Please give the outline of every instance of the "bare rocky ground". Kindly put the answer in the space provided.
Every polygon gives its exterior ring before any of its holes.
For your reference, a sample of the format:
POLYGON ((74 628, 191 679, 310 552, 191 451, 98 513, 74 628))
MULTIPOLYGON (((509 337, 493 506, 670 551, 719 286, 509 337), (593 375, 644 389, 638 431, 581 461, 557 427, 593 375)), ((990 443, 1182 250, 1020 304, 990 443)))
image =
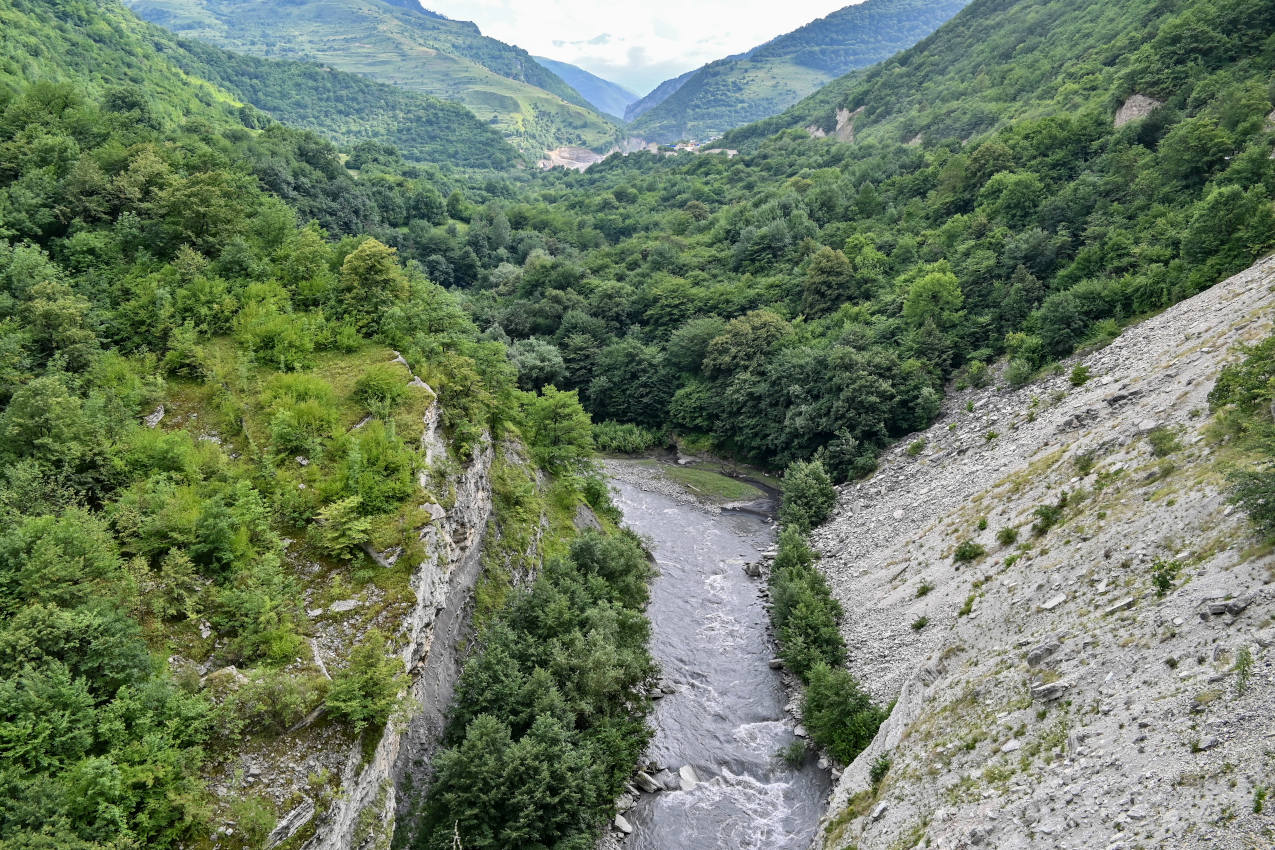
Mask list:
POLYGON ((812 535, 835 593, 847 610, 843 626, 857 678, 894 711, 870 747, 844 773, 830 803, 824 842, 827 848, 1230 848, 1275 847, 1275 801, 1254 813, 1262 789, 1275 787, 1275 558, 1224 494, 1228 447, 1210 436, 1207 396, 1221 367, 1239 356, 1236 346, 1269 334, 1275 305, 1275 260, 1270 259, 1127 331, 1111 345, 1067 362, 1059 374, 1014 391, 999 386, 953 393, 936 425, 887 453, 873 477, 841 489, 835 518, 812 535), (884 779, 873 789, 869 769, 882 755, 892 760, 884 779), (1087 365, 1093 377, 1078 388, 1068 378, 1073 364, 1087 365), (986 552, 963 562, 953 556, 965 540, 986 552), (1037 508, 1058 507, 1057 524, 1042 530, 1037 508))

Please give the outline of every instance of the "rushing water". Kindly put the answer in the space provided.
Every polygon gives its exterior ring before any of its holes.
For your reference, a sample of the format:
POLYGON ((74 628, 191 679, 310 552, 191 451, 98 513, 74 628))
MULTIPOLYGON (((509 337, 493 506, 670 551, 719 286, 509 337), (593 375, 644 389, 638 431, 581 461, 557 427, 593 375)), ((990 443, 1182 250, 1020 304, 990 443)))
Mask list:
POLYGON ((650 541, 659 569, 651 589, 652 652, 676 692, 656 702, 653 722, 656 732, 646 758, 676 773, 681 766, 691 764, 701 781, 694 789, 645 794, 628 816, 634 828, 624 847, 651 850, 751 848, 778 850, 809 847, 830 783, 810 756, 799 769, 788 768, 776 754, 797 739, 783 709, 787 698, 777 673, 768 666, 775 650, 767 632, 767 613, 760 595, 762 581, 748 577, 741 567, 773 544, 773 530, 760 516, 729 512, 716 516, 627 483, 615 482, 616 501, 624 514, 626 525, 650 541))

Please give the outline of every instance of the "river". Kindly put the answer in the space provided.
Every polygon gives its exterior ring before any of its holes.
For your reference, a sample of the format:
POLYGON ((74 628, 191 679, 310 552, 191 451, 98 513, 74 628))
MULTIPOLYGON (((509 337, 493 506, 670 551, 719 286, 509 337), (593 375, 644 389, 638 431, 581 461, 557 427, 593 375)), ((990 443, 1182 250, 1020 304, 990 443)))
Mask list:
POLYGON ((763 581, 746 576, 742 566, 773 545, 773 526, 757 514, 727 511, 717 515, 624 481, 613 481, 615 500, 624 513, 624 524, 648 540, 658 566, 647 611, 652 623, 652 652, 675 691, 656 702, 652 721, 656 733, 645 758, 676 773, 684 765, 691 765, 701 782, 694 789, 645 794, 627 816, 635 830, 623 846, 645 850, 764 848, 770 850, 810 847, 831 781, 810 755, 798 769, 789 768, 777 754, 795 741, 792 722, 783 711, 788 699, 777 672, 768 665, 776 651, 767 631, 768 616, 761 593, 763 581))

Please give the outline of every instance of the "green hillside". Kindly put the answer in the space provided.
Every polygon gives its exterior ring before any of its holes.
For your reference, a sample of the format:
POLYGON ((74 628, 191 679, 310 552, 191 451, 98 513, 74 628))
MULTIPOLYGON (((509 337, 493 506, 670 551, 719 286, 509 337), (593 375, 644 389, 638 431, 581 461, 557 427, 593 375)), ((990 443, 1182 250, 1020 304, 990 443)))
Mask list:
POLYGON ((704 140, 714 138, 731 129, 777 113, 820 88, 825 83, 853 69, 867 67, 923 39, 962 8, 969 0, 869 0, 844 8, 745 53, 706 64, 653 106, 642 105, 632 113, 631 133, 660 143, 687 138, 704 140))
POLYGON ((1080 346, 1104 345, 1128 322, 1180 300, 1251 263, 1275 243, 1272 88, 1271 0, 1135 0, 1117 5, 1093 0, 976 0, 932 36, 900 56, 835 84, 787 115, 727 135, 721 144, 741 149, 740 156, 639 154, 606 160, 581 175, 548 174, 503 213, 514 226, 540 220, 553 232, 553 257, 530 257, 521 269, 489 266, 494 288, 473 294, 479 325, 497 325, 511 337, 528 382, 547 374, 556 386, 578 388, 595 417, 669 430, 741 457, 776 466, 816 456, 842 478, 871 468, 878 448, 931 422, 946 383, 991 381, 990 363, 1008 357, 1007 380, 1018 384, 1080 346), (858 113, 853 144, 812 137, 808 125, 835 130, 837 108, 858 113), (1133 92, 1164 101, 1151 114, 1116 127, 1115 114, 1133 92))
POLYGON ((638 99, 637 95, 617 84, 597 76, 577 66, 543 57, 533 57, 540 63, 570 85, 598 110, 617 119, 623 119, 626 107, 631 103, 638 99))
POLYGON ((613 124, 587 104, 583 98, 524 51, 482 36, 473 24, 449 20, 403 4, 377 0, 301 0, 282 4, 263 0, 129 0, 134 12, 181 35, 257 56, 307 60, 460 103, 524 151, 535 154, 566 143, 598 148, 610 144, 617 132, 613 124))
POLYGON ((267 119, 244 105, 248 103, 278 120, 317 131, 345 145, 367 140, 394 144, 410 160, 493 170, 507 168, 519 160, 518 154, 495 132, 458 105, 304 63, 269 61, 235 55, 196 43, 181 44, 167 31, 143 22, 118 5, 108 3, 90 12, 90 8, 32 3, 0 5, 0 19, 7 34, 0 46, 0 86, 16 91, 32 80, 74 80, 96 97, 126 84, 145 88, 153 108, 166 120, 212 108, 235 123, 263 124, 267 119))
POLYGON ((367 143, 393 146, 407 160, 420 163, 448 164, 470 168, 503 170, 515 166, 523 159, 495 128, 480 121, 462 105, 353 74, 298 61, 268 60, 230 52, 193 40, 182 40, 174 48, 164 47, 165 54, 187 73, 213 82, 285 124, 317 132, 345 146, 367 143))

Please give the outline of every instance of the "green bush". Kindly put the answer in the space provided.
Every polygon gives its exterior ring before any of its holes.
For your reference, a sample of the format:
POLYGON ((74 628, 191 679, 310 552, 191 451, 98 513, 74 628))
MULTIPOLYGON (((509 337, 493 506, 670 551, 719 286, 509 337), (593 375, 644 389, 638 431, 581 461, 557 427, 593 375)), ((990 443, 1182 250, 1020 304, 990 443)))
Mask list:
POLYGON ((1070 374, 1070 383, 1075 387, 1079 387, 1087 383, 1091 376, 1091 372, 1088 366, 1078 363, 1073 368, 1070 374))
POLYGON ((1019 532, 1017 527, 1007 526, 997 531, 997 541, 1002 546, 1009 546, 1014 544, 1018 538, 1019 532))
POLYGON ((888 773, 892 764, 891 758, 885 754, 880 754, 873 762, 870 767, 869 776, 871 786, 875 788, 881 784, 888 773))
POLYGON ((970 540, 964 540, 955 549, 952 557, 955 562, 960 563, 970 562, 982 557, 986 554, 986 549, 982 545, 970 540))
POLYGON ((378 629, 373 628, 365 635, 364 640, 351 651, 348 664, 333 675, 325 704, 331 715, 349 725, 355 733, 360 733, 366 726, 379 727, 386 723, 399 705, 401 694, 406 690, 407 682, 401 659, 391 653, 387 637, 378 629))
POLYGON ((795 461, 785 471, 779 517, 783 524, 792 526, 802 531, 807 531, 823 523, 830 516, 836 500, 836 490, 820 461, 795 461))
POLYGON ((636 454, 644 452, 659 444, 660 438, 656 432, 632 423, 619 423, 612 421, 593 424, 593 442, 598 451, 628 454, 636 454))
POLYGON ((1166 426, 1159 426, 1150 431, 1146 436, 1151 446, 1153 455, 1157 457, 1165 457, 1180 450, 1181 445, 1174 431, 1166 426))
POLYGON ((352 395, 367 411, 383 419, 387 418, 401 402, 407 393, 407 383, 404 370, 396 364, 378 364, 371 367, 355 381, 352 395))
POLYGON ((870 743, 887 715, 885 711, 873 704, 869 695, 861 688, 848 671, 829 667, 826 663, 817 663, 810 671, 802 708, 802 718, 813 740, 841 763, 848 764, 870 743))

